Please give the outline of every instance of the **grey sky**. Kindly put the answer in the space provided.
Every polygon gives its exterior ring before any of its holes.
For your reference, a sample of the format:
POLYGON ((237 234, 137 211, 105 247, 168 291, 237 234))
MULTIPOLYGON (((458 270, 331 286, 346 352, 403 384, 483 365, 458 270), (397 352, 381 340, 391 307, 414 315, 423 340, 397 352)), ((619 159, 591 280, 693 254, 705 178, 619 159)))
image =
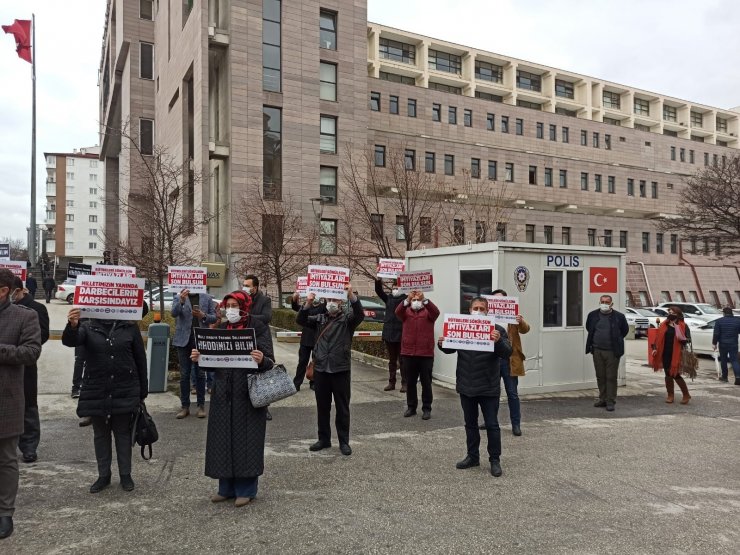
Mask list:
MULTIPOLYGON (((740 66, 733 61, 740 49, 740 2, 734 0, 499 0, 368 0, 369 20, 458 43, 721 108, 740 106, 740 66)), ((97 73, 100 55, 105 0, 25 0, 21 2, 0 2, 0 22, 7 25, 17 18, 29 18, 33 10, 37 17, 38 65, 38 144, 37 148, 38 222, 43 222, 45 202, 45 176, 43 151, 64 151, 97 143, 97 73)), ((4 76, 0 92, 0 195, 3 211, 0 221, 0 236, 25 237, 30 205, 30 65, 16 57, 11 36, 2 34, 0 38, 0 75, 4 76)))

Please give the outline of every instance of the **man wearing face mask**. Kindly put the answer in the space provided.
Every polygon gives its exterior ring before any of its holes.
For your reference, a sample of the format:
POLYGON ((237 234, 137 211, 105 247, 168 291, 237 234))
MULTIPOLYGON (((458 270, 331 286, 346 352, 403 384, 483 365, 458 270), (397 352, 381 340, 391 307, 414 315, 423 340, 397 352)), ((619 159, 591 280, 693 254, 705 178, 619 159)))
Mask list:
POLYGON ((595 402, 594 407, 606 407, 606 411, 614 411, 617 394, 617 384, 619 361, 625 352, 624 339, 630 330, 625 315, 613 309, 613 301, 611 295, 602 295, 600 299, 599 309, 590 312, 586 321, 587 338, 586 343, 586 354, 592 353, 599 392, 599 399, 595 402))
POLYGON ((336 411, 335 424, 341 454, 351 456, 352 450, 349 444, 351 380, 351 347, 354 331, 364 319, 364 311, 359 298, 353 292, 350 284, 346 289, 351 308, 349 312, 344 312, 339 299, 327 299, 326 312, 311 316, 309 312, 316 295, 309 293, 307 301, 298 313, 296 321, 300 326, 315 328, 317 335, 313 353, 314 365, 314 379, 318 426, 318 441, 309 447, 310 451, 317 451, 331 447, 331 438, 330 417, 332 396, 336 411))
MULTIPOLYGON (((24 397, 25 401, 24 418, 24 431, 19 438, 18 446, 22 454, 22 458, 25 463, 31 463, 37 461, 37 450, 40 440, 40 421, 37 401, 38 379, 38 371, 36 363, 30 365, 26 365, 24 369, 24 397)), ((11 301, 16 304, 35 311, 38 316, 41 332, 41 343, 44 344, 49 339, 49 318, 47 309, 41 304, 33 300, 32 296, 23 289, 23 283, 20 278, 16 276, 13 283, 14 291, 11 295, 11 301)))
POLYGON ((9 269, 0 269, 0 540, 9 536, 13 533, 13 517, 19 480, 17 451, 18 439, 24 430, 24 367, 35 364, 41 353, 41 332, 37 313, 25 307, 13 304, 10 298, 15 289, 13 283, 15 277, 9 269))
POLYGON ((440 313, 439 309, 430 300, 426 299, 422 291, 412 291, 406 299, 396 307, 395 313, 401 322, 403 327, 401 343, 401 365, 406 368, 407 388, 407 408, 403 417, 410 417, 417 414, 418 401, 416 383, 420 379, 422 390, 422 420, 428 420, 431 416, 431 408, 433 399, 432 382, 432 373, 435 341, 434 334, 434 324, 440 313))
MULTIPOLYGON (((305 325, 302 329, 298 358, 298 363, 295 377, 293 381, 297 391, 299 391, 305 377, 306 371, 316 340, 316 329, 305 325)), ((326 305, 315 298, 308 310, 308 317, 319 315, 326 312, 326 305)), ((299 303, 300 297, 297 291, 291 299, 291 307, 296 312, 300 312, 302 305, 299 303)), ((314 381, 309 382, 311 390, 314 390, 314 381)))
POLYGON ((403 303, 407 295, 399 292, 396 281, 390 295, 385 292, 382 281, 380 278, 375 280, 375 291, 378 296, 385 304, 386 308, 382 333, 382 338, 386 346, 389 359, 388 363, 389 375, 389 382, 383 391, 391 391, 395 389, 397 372, 399 365, 401 372, 401 393, 407 392, 407 382, 405 368, 399 364, 400 360, 402 331, 402 323, 396 316, 395 311, 398 305, 403 303))
POLYGON ((269 326, 272 316, 272 312, 271 299, 263 292, 259 290, 259 280, 257 276, 253 274, 247 274, 244 279, 242 290, 251 296, 252 302, 251 316, 269 326))

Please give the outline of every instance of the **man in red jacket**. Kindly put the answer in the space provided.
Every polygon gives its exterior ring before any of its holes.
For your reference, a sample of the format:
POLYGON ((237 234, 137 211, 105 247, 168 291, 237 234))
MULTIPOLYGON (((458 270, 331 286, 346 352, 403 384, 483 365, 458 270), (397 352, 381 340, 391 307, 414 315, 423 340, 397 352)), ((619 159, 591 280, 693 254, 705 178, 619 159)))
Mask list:
POLYGON ((401 364, 405 369, 407 380, 407 409, 403 416, 408 417, 415 415, 418 404, 417 390, 416 385, 419 377, 422 385, 422 419, 427 420, 431 418, 431 407, 433 399, 432 384, 432 373, 435 341, 434 332, 434 324, 440 313, 438 308, 419 291, 412 291, 404 301, 396 307, 396 315, 403 324, 401 347, 401 364))

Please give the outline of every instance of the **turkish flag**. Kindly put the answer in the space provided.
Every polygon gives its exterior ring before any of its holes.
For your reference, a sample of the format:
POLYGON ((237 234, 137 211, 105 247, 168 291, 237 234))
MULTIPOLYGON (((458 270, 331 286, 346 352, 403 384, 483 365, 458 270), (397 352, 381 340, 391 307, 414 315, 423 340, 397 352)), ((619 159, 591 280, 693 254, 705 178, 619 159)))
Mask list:
POLYGON ((3 25, 2 28, 4 32, 14 35, 16 42, 18 56, 30 63, 32 63, 31 43, 31 26, 32 22, 29 20, 20 20, 16 19, 12 25, 3 25))
POLYGON ((592 267, 590 270, 590 293, 618 293, 618 269, 614 267, 592 267))

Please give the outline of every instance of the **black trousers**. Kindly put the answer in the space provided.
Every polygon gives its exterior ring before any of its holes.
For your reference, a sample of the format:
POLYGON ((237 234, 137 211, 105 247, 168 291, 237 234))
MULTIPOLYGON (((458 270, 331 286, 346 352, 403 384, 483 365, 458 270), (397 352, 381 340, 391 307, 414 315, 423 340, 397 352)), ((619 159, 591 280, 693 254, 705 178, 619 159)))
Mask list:
POLYGON ((298 356, 298 363, 295 377, 293 381, 297 389, 303 382, 305 377, 307 365, 308 365, 313 348, 312 346, 308 346, 300 345, 298 356))
POLYGON ((92 423, 94 434, 94 445, 99 477, 111 476, 112 452, 111 434, 115 439, 119 475, 131 475, 132 446, 131 441, 132 437, 131 428, 132 414, 123 414, 121 415, 112 415, 108 420, 104 417, 92 417, 92 423))
POLYGON ((40 421, 37 403, 37 366, 26 366, 24 369, 24 396, 25 400, 24 419, 24 431, 19 437, 18 442, 18 446, 21 452, 25 454, 31 454, 36 453, 40 440, 40 421))
POLYGON ((315 371, 314 376, 315 395, 317 406, 318 438, 322 443, 329 444, 331 440, 330 418, 332 398, 333 398, 336 411, 335 424, 337 435, 340 444, 349 444, 350 414, 351 379, 351 371, 336 373, 328 373, 315 371))
POLYGON ((45 300, 46 304, 49 304, 52 296, 53 290, 45 290, 45 300))
POLYGON ((464 417, 466 435, 467 453, 473 460, 479 460, 480 433, 478 423, 478 407, 480 406, 487 432, 487 445, 489 457, 489 461, 499 460, 501 455, 501 435, 497 415, 499 407, 499 397, 476 396, 471 397, 460 394, 460 399, 464 417))
POLYGON ((403 364, 400 364, 401 342, 391 342, 385 341, 385 343, 389 358, 388 366, 389 372, 389 383, 396 385, 395 384, 397 380, 396 376, 398 368, 400 367, 402 385, 407 385, 406 371, 403 364))
POLYGON ((85 365, 85 360, 84 351, 82 347, 75 347, 75 359, 73 371, 72 385, 72 389, 80 389, 82 383, 83 373, 85 365))
POLYGON ((401 356, 401 366, 406 368, 407 390, 407 404, 409 409, 416 410, 418 405, 417 387, 416 389, 417 380, 421 380, 422 396, 422 411, 431 411, 433 398, 432 381, 433 357, 401 356))

